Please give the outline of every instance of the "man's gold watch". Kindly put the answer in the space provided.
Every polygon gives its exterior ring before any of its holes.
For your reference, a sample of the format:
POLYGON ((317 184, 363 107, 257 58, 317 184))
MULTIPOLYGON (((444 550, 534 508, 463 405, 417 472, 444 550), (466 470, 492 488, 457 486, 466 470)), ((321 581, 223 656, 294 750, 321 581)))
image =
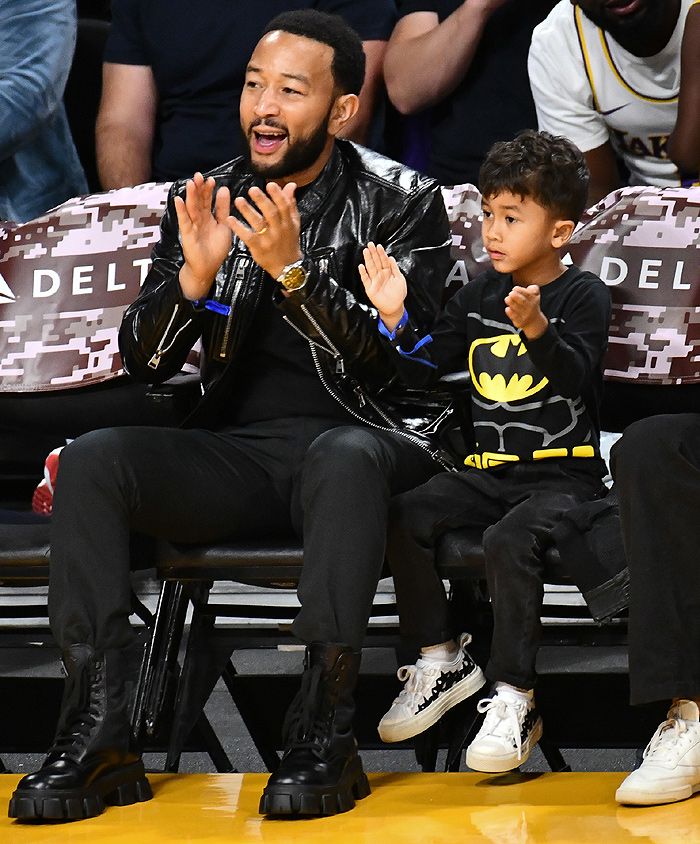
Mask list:
POLYGON ((287 290, 291 291, 301 289, 306 282, 308 273, 303 266, 303 259, 299 260, 284 267, 282 271, 276 280, 287 290))

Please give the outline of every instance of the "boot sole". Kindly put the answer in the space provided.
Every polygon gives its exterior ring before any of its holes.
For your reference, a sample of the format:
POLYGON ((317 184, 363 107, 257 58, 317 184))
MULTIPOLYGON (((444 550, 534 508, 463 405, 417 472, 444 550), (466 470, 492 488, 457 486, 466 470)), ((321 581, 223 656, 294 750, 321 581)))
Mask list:
POLYGON ((538 719, 529 736, 523 744, 521 757, 519 760, 516 753, 497 757, 479 753, 478 751, 472 750, 471 745, 466 749, 466 763, 469 768, 474 771, 488 773, 505 773, 513 770, 526 762, 532 750, 539 741, 543 733, 542 719, 538 719))
POLYGON ((366 798, 371 792, 368 780, 362 768, 361 761, 358 756, 356 765, 334 786, 316 786, 287 784, 266 786, 259 804, 259 814, 271 816, 327 816, 346 812, 354 808, 356 800, 366 798))
POLYGON ((142 762, 106 774, 82 789, 47 789, 37 796, 35 789, 15 790, 9 804, 8 817, 23 820, 78 820, 93 817, 102 813, 107 805, 125 806, 150 800, 153 796, 149 782, 146 778, 142 762))
POLYGON ((412 738, 433 726, 450 709, 473 695, 485 685, 486 679, 480 667, 477 666, 469 675, 461 680, 424 710, 405 721, 397 723, 384 723, 380 721, 378 731, 380 738, 387 743, 402 741, 412 738))

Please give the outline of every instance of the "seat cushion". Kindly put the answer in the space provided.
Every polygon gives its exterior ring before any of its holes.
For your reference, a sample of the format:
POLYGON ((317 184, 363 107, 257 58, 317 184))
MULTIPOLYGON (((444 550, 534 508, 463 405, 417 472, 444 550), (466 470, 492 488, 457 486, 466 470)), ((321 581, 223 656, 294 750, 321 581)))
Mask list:
POLYGON ((15 585, 30 582, 34 585, 48 582, 49 558, 49 533, 50 525, 47 519, 39 523, 0 523, 0 585, 15 585))
POLYGON ((295 586, 300 576, 303 560, 303 551, 298 539, 292 538, 273 539, 253 541, 230 540, 208 545, 183 545, 166 542, 158 543, 156 558, 158 575, 164 579, 197 580, 228 580, 256 585, 295 586))
MULTIPOLYGON (((471 529, 451 530, 444 535, 439 542, 437 550, 437 564, 438 570, 443 578, 452 580, 480 578, 485 577, 485 562, 482 544, 482 533, 471 529)), ((572 582, 564 570, 556 546, 550 546, 545 553, 545 578, 548 583, 565 584, 572 582)))

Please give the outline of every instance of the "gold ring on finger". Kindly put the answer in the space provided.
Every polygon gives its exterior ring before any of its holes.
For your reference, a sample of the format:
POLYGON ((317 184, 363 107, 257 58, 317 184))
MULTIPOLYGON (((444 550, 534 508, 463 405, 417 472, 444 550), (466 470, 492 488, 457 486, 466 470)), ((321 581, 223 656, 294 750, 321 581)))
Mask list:
POLYGON ((268 228, 267 224, 260 229, 255 232, 256 235, 261 235, 265 233, 268 229, 268 228))

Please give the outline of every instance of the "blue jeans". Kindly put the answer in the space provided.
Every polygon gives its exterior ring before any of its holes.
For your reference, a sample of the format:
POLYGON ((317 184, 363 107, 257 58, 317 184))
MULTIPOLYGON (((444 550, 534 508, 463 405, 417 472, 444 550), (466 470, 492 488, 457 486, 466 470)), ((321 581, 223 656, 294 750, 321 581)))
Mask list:
POLYGON ((72 139, 63 103, 63 95, 75 47, 77 26, 75 0, 5 0, 0 5, 0 112, 3 116, 0 126, 0 219, 25 223, 68 199, 88 192, 87 182, 72 139))

